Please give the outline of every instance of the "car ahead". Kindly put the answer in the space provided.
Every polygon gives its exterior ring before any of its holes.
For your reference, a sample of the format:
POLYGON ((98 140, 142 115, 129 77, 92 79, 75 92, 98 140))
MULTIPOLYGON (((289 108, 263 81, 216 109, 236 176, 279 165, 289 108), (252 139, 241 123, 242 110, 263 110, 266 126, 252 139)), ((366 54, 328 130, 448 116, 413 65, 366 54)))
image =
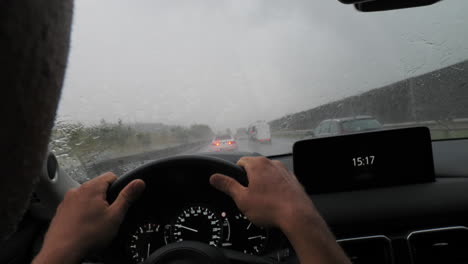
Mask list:
POLYGON ((212 141, 210 147, 211 151, 234 151, 238 149, 238 147, 237 143, 234 138, 230 135, 226 134, 227 135, 221 135, 215 136, 215 137, 212 141))
POLYGON ((258 121, 254 123, 250 125, 249 124, 248 133, 249 139, 255 141, 262 143, 271 143, 271 135, 270 126, 267 122, 263 121, 258 121))
POLYGON ((382 124, 372 116, 358 116, 354 117, 350 117, 330 119, 323 120, 317 127, 314 131, 314 136, 317 137, 331 136, 347 134, 363 132, 368 131, 378 130, 383 128, 382 124))

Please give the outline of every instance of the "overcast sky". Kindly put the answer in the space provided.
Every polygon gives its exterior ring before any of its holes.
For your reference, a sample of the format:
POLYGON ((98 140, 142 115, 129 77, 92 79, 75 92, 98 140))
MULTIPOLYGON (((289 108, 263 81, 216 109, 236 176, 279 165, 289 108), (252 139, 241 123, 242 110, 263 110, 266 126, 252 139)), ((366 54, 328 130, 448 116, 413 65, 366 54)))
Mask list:
POLYGON ((59 119, 95 124, 102 118, 112 122, 120 118, 125 122, 159 122, 184 125, 206 123, 217 129, 244 127, 256 120, 270 120, 385 85, 393 82, 440 68, 468 59, 468 0, 446 0, 432 7, 377 13, 360 13, 350 6, 341 5, 337 0, 131 0, 76 0, 70 59, 62 99, 59 110, 59 119))

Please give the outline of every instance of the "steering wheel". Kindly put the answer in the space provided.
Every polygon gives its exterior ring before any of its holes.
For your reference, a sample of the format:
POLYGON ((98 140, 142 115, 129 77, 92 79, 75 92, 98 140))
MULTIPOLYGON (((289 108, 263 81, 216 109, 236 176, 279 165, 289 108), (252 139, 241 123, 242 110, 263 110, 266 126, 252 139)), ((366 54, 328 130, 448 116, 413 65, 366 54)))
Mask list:
MULTIPOLYGON (((110 187, 107 194, 107 198, 110 204, 114 201, 120 192, 127 184, 136 179, 141 179, 146 182, 147 186, 145 193, 133 206, 139 203, 143 203, 162 185, 167 184, 162 188, 169 192, 177 190, 183 184, 188 184, 183 180, 173 180, 178 176, 171 175, 171 171, 175 171, 182 168, 186 171, 192 171, 203 170, 204 173, 196 174, 197 179, 190 179, 192 186, 196 180, 197 185, 193 187, 207 190, 212 188, 209 183, 209 177, 214 173, 221 173, 232 177, 244 185, 248 185, 246 174, 243 169, 235 164, 215 157, 198 155, 185 155, 167 158, 151 162, 136 169, 122 176, 113 183, 110 187)), ((191 264, 208 263, 217 264, 238 263, 266 264, 275 262, 266 258, 246 254, 237 251, 226 249, 213 247, 203 243, 194 241, 184 241, 165 245, 154 252, 142 263, 147 264, 174 264, 178 263, 191 264)))

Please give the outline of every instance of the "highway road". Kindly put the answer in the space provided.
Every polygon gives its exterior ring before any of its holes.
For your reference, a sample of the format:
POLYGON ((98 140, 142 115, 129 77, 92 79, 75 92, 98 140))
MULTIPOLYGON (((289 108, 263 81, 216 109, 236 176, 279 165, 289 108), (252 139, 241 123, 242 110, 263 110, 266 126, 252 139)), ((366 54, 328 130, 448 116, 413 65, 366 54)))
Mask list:
MULTIPOLYGON (((182 152, 177 152, 165 153, 164 150, 160 151, 150 152, 124 157, 107 160, 88 166, 85 170, 81 169, 79 173, 73 173, 69 171, 67 173, 74 176, 72 177, 81 183, 97 176, 104 172, 111 171, 118 175, 122 175, 147 163, 155 160, 169 156, 178 155, 203 153, 212 152, 210 148, 210 142, 203 146, 192 147, 182 152)), ((237 141, 238 145, 238 151, 241 152, 258 153, 265 156, 269 156, 290 153, 292 152, 292 147, 296 139, 288 138, 273 138, 271 144, 251 141, 246 139, 237 141)))
MULTIPOLYGON (((285 138, 273 138, 271 144, 255 142, 256 141, 250 141, 246 139, 237 140, 238 147, 237 151, 244 152, 255 152, 266 156, 290 153, 292 152, 292 146, 297 139, 285 138)), ((210 145, 207 145, 194 152, 211 152, 210 145)))

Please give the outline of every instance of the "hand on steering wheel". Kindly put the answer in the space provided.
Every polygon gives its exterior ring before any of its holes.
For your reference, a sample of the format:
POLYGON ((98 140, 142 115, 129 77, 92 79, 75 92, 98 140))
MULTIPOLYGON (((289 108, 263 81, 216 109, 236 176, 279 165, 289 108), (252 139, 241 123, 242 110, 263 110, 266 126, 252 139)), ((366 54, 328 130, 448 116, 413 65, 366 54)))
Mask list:
POLYGON ((247 217, 250 221, 259 226, 272 226, 281 228, 286 225, 288 219, 298 212, 313 211, 314 206, 294 174, 289 171, 280 161, 273 161, 263 157, 243 157, 236 164, 246 169, 248 180, 248 187, 243 186, 233 178, 220 174, 213 175, 210 179, 210 183, 216 188, 232 197, 238 207, 247 217))
POLYGON ((106 193, 110 184, 114 182, 117 178, 113 173, 106 173, 91 180, 85 183, 78 188, 69 190, 64 199, 57 209, 56 213, 50 225, 40 253, 33 262, 34 264, 45 263, 81 263, 81 258, 94 250, 107 246, 116 235, 120 225, 124 218, 127 211, 133 202, 136 201, 145 188, 145 183, 141 180, 135 180, 131 182, 122 189, 114 202, 110 205, 106 199, 106 193))

